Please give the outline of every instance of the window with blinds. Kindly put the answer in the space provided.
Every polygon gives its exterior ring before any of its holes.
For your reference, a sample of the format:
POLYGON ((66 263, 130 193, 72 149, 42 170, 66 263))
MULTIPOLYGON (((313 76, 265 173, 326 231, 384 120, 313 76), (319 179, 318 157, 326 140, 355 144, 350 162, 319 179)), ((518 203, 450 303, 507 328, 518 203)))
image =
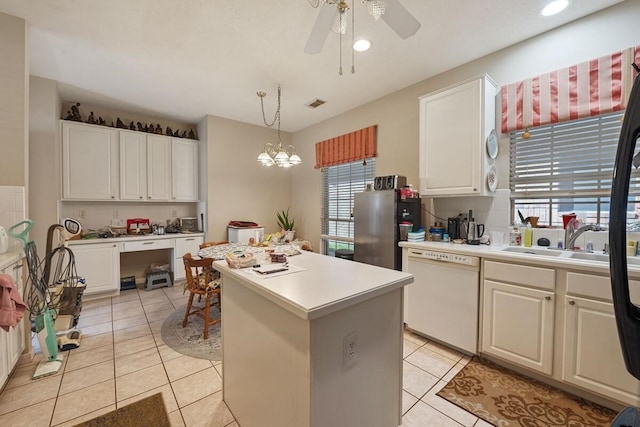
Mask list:
MULTIPOLYGON (((609 204, 613 169, 619 136, 622 124, 622 112, 617 112, 599 116, 530 129, 531 139, 522 139, 522 132, 511 132, 510 137, 510 185, 513 215, 514 221, 518 222, 518 210, 525 216, 539 216, 538 223, 544 225, 562 225, 562 214, 575 213, 587 223, 608 224, 609 204)), ((635 209, 636 199, 640 199, 640 175, 634 171, 631 178, 629 213, 629 220, 634 221, 636 217, 635 209)))
POLYGON ((323 197, 322 204, 322 238, 325 254, 333 256, 336 249, 353 249, 354 228, 352 215, 354 202, 354 193, 365 191, 367 184, 372 184, 375 176, 375 158, 366 159, 366 166, 360 161, 322 168, 323 197))

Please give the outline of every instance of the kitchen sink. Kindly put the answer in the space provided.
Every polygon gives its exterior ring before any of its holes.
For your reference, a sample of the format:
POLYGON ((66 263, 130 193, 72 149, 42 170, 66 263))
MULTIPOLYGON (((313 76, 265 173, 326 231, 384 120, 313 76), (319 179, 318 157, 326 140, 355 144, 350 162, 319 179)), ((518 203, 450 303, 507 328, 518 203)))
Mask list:
MULTIPOLYGON (((599 253, 577 252, 570 252, 570 257, 574 259, 586 260, 591 261, 596 261, 609 262, 609 254, 599 253)), ((633 257, 627 257, 627 265, 640 265, 640 258, 631 256, 633 257)))
POLYGON ((578 252, 569 252, 571 258, 576 259, 592 261, 600 261, 609 262, 609 254, 600 253, 578 252))
POLYGON ((507 252, 513 252, 517 253, 537 255, 550 256, 557 257, 562 255, 563 251, 550 249, 549 248, 545 249, 515 246, 508 246, 500 250, 507 252))

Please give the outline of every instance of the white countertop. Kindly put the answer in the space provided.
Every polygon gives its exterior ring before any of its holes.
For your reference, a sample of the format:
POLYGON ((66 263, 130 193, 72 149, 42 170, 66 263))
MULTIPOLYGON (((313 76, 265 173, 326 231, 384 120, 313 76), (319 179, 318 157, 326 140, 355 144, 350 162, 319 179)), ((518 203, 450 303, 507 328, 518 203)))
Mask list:
POLYGON ((12 251, 0 254, 0 269, 4 269, 24 257, 25 255, 23 250, 16 250, 12 251))
POLYGON ((87 239, 69 240, 67 243, 71 245, 98 244, 96 243, 125 242, 130 242, 150 240, 162 240, 179 238, 200 237, 205 233, 167 233, 163 235, 156 235, 152 234, 144 235, 135 235, 111 238, 95 238, 87 239))
POLYGON ((288 274, 263 277, 248 269, 233 269, 228 267, 226 261, 215 261, 215 268, 222 272, 224 285, 224 275, 230 275, 252 290, 298 316, 305 319, 311 320, 345 308, 374 297, 402 287, 413 282, 413 278, 411 274, 319 254, 304 251, 301 255, 287 257, 292 270, 299 270, 288 274))
MULTIPOLYGON (((556 268, 575 269, 583 271, 589 271, 610 275, 610 267, 608 262, 601 261, 585 260, 567 257, 537 255, 513 252, 509 252, 502 250, 509 245, 474 245, 425 241, 423 242, 400 242, 399 246, 406 248, 424 249, 479 257, 492 260, 514 262, 535 265, 547 266, 556 268)), ((640 277, 640 266, 628 264, 628 270, 629 276, 640 277)), ((532 249, 547 249, 544 247, 532 246, 532 249)))

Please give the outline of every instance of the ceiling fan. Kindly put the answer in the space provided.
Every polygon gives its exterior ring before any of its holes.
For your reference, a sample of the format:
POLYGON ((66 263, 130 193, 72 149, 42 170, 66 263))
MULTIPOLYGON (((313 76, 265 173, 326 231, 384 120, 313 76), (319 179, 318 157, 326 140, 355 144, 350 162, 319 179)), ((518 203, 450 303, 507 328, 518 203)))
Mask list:
MULTIPOLYGON (((321 9, 312 30, 304 50, 308 54, 316 54, 321 52, 330 30, 345 35, 349 19, 348 15, 353 13, 345 0, 308 0, 312 7, 321 9)), ((398 0, 362 0, 371 15, 376 21, 381 18, 404 40, 417 32, 421 25, 406 9, 398 0)), ((351 19, 353 26, 353 15, 351 19)))

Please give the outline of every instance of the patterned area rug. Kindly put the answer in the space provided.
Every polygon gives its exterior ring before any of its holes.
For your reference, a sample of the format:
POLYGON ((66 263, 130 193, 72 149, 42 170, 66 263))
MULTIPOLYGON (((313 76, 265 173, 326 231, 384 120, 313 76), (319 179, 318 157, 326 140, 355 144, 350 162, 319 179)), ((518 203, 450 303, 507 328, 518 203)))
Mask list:
POLYGON ((524 426, 528 427, 571 426, 608 427, 616 415, 614 411, 572 395, 543 383, 524 376, 480 358, 474 357, 437 395, 472 413, 495 426, 524 426))
POLYGON ((76 425, 76 427, 137 427, 142 425, 158 427, 171 427, 167 414, 161 392, 156 394, 135 402, 103 415, 97 417, 93 419, 76 425))
MULTIPOLYGON (((209 334, 206 340, 203 339, 204 323, 203 319, 195 315, 190 316, 186 327, 182 328, 182 323, 186 310, 186 304, 172 313, 162 324, 161 333, 162 338, 166 345, 178 352, 189 356, 203 359, 219 361, 222 360, 222 344, 220 323, 209 327, 209 334)), ((210 315, 212 319, 216 318, 220 318, 220 311, 215 307, 211 307, 210 315)))

